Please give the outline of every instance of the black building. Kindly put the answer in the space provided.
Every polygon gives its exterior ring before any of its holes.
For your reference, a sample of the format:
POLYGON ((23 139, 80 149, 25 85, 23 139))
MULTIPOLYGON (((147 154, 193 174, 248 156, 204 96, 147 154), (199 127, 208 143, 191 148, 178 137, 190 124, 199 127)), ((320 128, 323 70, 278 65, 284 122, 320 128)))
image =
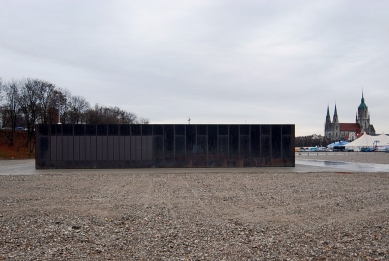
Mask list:
POLYGON ((295 167, 295 161, 295 125, 290 125, 202 125, 188 124, 184 125, 166 124, 134 124, 128 125, 108 124, 51 124, 38 124, 36 128, 36 169, 55 168, 137 168, 162 167, 295 167))

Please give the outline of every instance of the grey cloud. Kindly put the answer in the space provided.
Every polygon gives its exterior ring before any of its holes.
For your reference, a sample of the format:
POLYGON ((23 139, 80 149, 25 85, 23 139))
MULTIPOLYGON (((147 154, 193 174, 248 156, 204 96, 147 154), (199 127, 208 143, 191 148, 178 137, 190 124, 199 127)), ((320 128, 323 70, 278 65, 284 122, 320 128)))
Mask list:
POLYGON ((340 121, 353 122, 363 87, 373 123, 378 132, 389 132, 389 126, 386 119, 389 52, 388 47, 389 2, 385 1, 364 2, 360 1, 162 1, 2 1, 0 12, 0 47, 2 79, 6 81, 13 78, 34 77, 45 79, 85 97, 89 102, 118 106, 150 119, 152 123, 165 122, 185 122, 190 115, 194 123, 226 122, 237 123, 295 123, 297 135, 323 133, 323 126, 327 105, 331 108, 337 103, 340 121))

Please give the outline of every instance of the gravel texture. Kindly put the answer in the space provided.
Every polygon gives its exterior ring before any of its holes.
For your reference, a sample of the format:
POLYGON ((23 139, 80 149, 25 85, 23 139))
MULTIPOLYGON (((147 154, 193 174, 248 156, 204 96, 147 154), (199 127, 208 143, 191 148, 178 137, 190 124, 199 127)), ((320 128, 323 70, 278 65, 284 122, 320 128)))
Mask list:
POLYGON ((389 260, 389 173, 226 173, 206 171, 181 174, 177 173, 171 174, 162 169, 160 173, 145 173, 107 172, 81 171, 77 174, 56 174, 0 176, 0 260, 389 260))

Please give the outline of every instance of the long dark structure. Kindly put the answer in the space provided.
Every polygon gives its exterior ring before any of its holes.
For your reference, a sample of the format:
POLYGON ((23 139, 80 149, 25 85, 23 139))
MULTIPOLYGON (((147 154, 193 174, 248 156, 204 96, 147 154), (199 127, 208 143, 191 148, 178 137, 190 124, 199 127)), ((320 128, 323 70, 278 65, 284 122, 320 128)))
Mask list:
POLYGON ((36 129, 36 169, 43 169, 60 168, 64 169, 91 168, 129 168, 172 167, 295 167, 295 126, 290 124, 280 125, 282 124, 263 125, 247 124, 242 125, 232 124, 223 124, 133 124, 125 125, 117 124, 37 124, 36 129))

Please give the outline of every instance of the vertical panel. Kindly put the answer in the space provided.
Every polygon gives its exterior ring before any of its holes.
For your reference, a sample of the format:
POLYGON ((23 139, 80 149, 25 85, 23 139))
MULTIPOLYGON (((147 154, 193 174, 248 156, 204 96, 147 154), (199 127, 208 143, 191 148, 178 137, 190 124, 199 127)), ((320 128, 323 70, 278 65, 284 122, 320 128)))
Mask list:
POLYGON ((63 136, 73 136, 73 125, 71 124, 63 124, 62 127, 63 136))
POLYGON ((211 158, 211 156, 216 156, 217 154, 217 125, 209 125, 208 128, 208 154, 211 158))
POLYGON ((65 137, 65 138, 67 145, 68 160, 71 161, 75 160, 74 159, 74 151, 73 136, 69 136, 65 137))
POLYGON ((97 127, 97 135, 100 136, 106 136, 108 132, 108 129, 107 124, 98 124, 97 127))
POLYGON ((96 160, 98 161, 102 161, 103 159, 103 137, 106 137, 104 136, 97 136, 96 139, 96 160))
POLYGON ((135 142, 136 146, 135 144, 136 149, 135 154, 135 160, 139 161, 142 160, 142 137, 140 136, 135 136, 135 142))
POLYGON ((186 143, 186 155, 187 159, 192 159, 195 153, 194 149, 196 145, 196 125, 187 125, 186 128, 186 139, 185 137, 186 143))
MULTIPOLYGON (((39 140, 39 152, 38 150, 39 155, 39 159, 43 162, 48 162, 50 159, 50 150, 49 152, 50 144, 49 137, 47 136, 41 136, 39 140)), ((42 127, 41 130, 43 129, 43 134, 44 133, 48 133, 48 130, 46 129, 47 132, 44 132, 45 131, 42 127)))
MULTIPOLYGON (((227 159, 229 155, 228 142, 228 135, 219 135, 218 138, 218 154, 221 159, 227 159)), ((238 156, 238 154, 234 155, 232 156, 238 156)))
POLYGON ((147 148, 148 150, 147 146, 147 143, 146 136, 141 136, 142 144, 141 156, 141 160, 147 160, 147 153, 148 155, 147 148))
POLYGON ((137 124, 132 124, 131 126, 130 124, 131 134, 133 136, 137 136, 141 135, 141 125, 137 124))
POLYGON ((73 160, 78 161, 80 160, 80 137, 78 136, 74 136, 73 139, 73 160))
POLYGON ((60 124, 53 124, 50 126, 51 134, 51 135, 62 136, 62 125, 60 124))
POLYGON ((142 126, 142 136, 151 136, 152 134, 153 129, 152 125, 145 124, 143 125, 142 126))
POLYGON ((282 125, 282 135, 292 135, 292 125, 282 125))
POLYGON ((207 152, 207 136, 205 135, 200 135, 198 136, 197 137, 197 145, 195 149, 194 147, 194 152, 199 156, 206 156, 207 152))
POLYGON ((164 153, 165 160, 173 160, 174 158, 174 125, 165 125, 164 128, 165 132, 164 143, 165 152, 164 153))
POLYGON ((197 135, 207 135, 207 125, 197 125, 197 135))
POLYGON ((228 135, 229 133, 229 125, 218 125, 218 135, 228 135))
POLYGON ((129 136, 131 132, 130 129, 130 125, 128 124, 121 124, 119 127, 119 134, 122 136, 129 136))
POLYGON ((91 137, 89 136, 85 136, 85 159, 86 161, 90 161, 91 159, 91 137))
POLYGON ((56 161, 57 159, 57 144, 56 142, 57 136, 51 136, 50 139, 51 139, 50 146, 50 158, 51 156, 50 160, 52 161, 56 161))
POLYGON ((74 136, 84 136, 85 134, 85 125, 83 124, 77 124, 73 125, 74 132, 74 136))
POLYGON ((147 136, 147 150, 148 152, 146 156, 147 158, 147 160, 153 160, 153 137, 151 136, 147 136))
POLYGON ((175 125, 175 135, 185 135, 185 125, 179 124, 180 125, 175 125))
POLYGON ((119 136, 114 136, 113 139, 113 160, 118 161, 120 158, 120 150, 121 146, 119 136))
POLYGON ((163 135, 163 125, 153 125, 153 134, 154 136, 159 135, 157 136, 163 135))
MULTIPOLYGON (((111 161, 115 160, 114 159, 114 137, 112 136, 108 136, 107 139, 107 159, 111 161)), ((110 124, 109 126, 111 126, 110 124)))
POLYGON ((108 159, 108 141, 107 136, 103 136, 102 139, 102 159, 103 161, 107 161, 108 159))
POLYGON ((80 136, 80 159, 81 161, 85 161, 86 157, 86 136, 80 136))
POLYGON ((133 160, 136 160, 136 151, 137 149, 136 144, 137 146, 136 141, 136 136, 132 136, 130 137, 131 139, 131 143, 130 141, 131 147, 131 152, 130 154, 131 158, 129 159, 133 160))
POLYGON ((260 156, 260 125, 252 125, 251 128, 250 136, 251 138, 251 156, 255 158, 261 157, 260 156))
POLYGON ((241 135, 240 138, 240 156, 244 158, 248 158, 250 153, 250 142, 249 135, 241 135))
POLYGON ((69 159, 68 147, 69 147, 68 141, 66 136, 63 136, 62 139, 62 151, 63 155, 62 157, 64 161, 68 161, 69 159))
POLYGON ((229 149, 230 151, 230 155, 234 158, 239 158, 239 125, 230 125, 230 127, 229 131, 230 131, 229 135, 230 139, 229 138, 230 145, 229 143, 230 147, 229 149))
POLYGON ((282 137, 283 152, 282 154, 283 158, 290 158, 292 156, 291 153, 292 149, 291 148, 291 137, 287 135, 286 135, 282 137))
POLYGON ((142 149, 142 160, 152 160, 152 136, 142 136, 142 145, 141 143, 142 149))
POLYGON ((61 161, 65 160, 63 158, 63 136, 57 136, 56 139, 57 144, 56 149, 56 155, 57 161, 61 161))
POLYGON ((270 135, 270 127, 272 126, 268 125, 261 125, 261 135, 270 135))
POLYGON ((175 138, 175 161, 182 162, 186 161, 185 160, 185 136, 183 135, 176 135, 175 138))
POLYGON ((126 136, 125 139, 125 148, 124 146, 125 154, 125 160, 131 160, 131 139, 132 137, 130 136, 126 136))
POLYGON ((293 130, 292 129, 292 125, 282 125, 282 158, 285 159, 289 159, 289 161, 294 161, 294 146, 292 140, 292 134, 293 130))
POLYGON ((96 136, 97 132, 97 125, 95 124, 87 124, 86 123, 85 128, 86 135, 91 136, 96 136))
POLYGON ((281 125, 273 125, 271 128, 271 138, 272 154, 272 158, 276 158, 280 159, 281 157, 281 142, 282 138, 281 131, 281 125))
POLYGON ((250 125, 240 125, 240 135, 249 135, 249 133, 250 125))
POLYGON ((125 136, 119 136, 119 160, 121 161, 126 160, 125 153, 125 146, 126 148, 125 140, 125 136))
POLYGON ((163 160, 164 147, 163 140, 163 136, 161 135, 157 136, 154 136, 154 146, 153 144, 155 156, 155 160, 159 160, 157 161, 163 160))
POLYGON ((271 145, 270 136, 268 135, 261 135, 261 157, 266 158, 270 158, 271 156, 271 145))
POLYGON ((119 135, 119 125, 115 124, 108 124, 108 135, 111 136, 115 136, 119 135))
POLYGON ((90 160, 96 161, 97 159, 97 136, 91 136, 90 139, 90 158, 91 156, 90 160))

